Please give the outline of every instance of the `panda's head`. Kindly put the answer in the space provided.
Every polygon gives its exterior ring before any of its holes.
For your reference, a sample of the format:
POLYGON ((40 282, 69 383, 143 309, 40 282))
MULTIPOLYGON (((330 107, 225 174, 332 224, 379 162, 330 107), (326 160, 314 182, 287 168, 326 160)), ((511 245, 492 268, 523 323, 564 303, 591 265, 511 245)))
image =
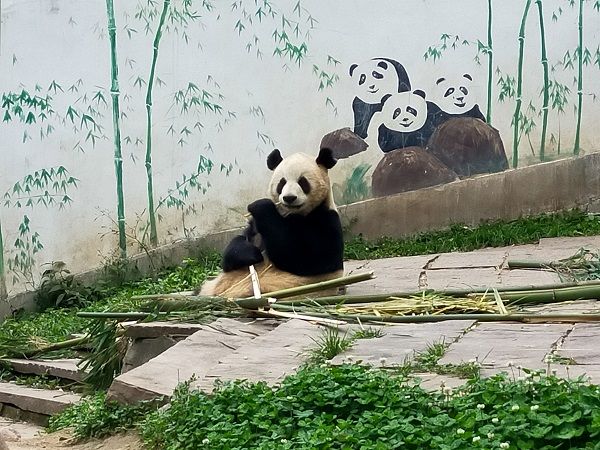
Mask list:
POLYGON ((361 64, 355 64, 351 65, 349 72, 354 84, 356 97, 366 103, 373 104, 377 104, 381 102, 382 97, 388 94, 410 90, 410 84, 408 76, 403 66, 396 61, 385 58, 375 58, 361 64))
POLYGON ((445 77, 441 77, 437 79, 436 84, 437 91, 435 103, 444 111, 450 114, 462 114, 472 109, 475 105, 474 97, 471 92, 472 77, 468 74, 464 74, 457 79, 453 80, 445 77))
POLYGON ((273 173, 269 186, 269 191, 272 201, 278 204, 278 210, 284 216, 291 214, 306 215, 322 204, 331 209, 335 209, 328 172, 337 162, 329 148, 322 148, 316 159, 303 153, 297 153, 283 159, 278 149, 272 150, 267 159, 267 166, 273 173))
POLYGON ((381 114, 382 119, 381 123, 391 130, 408 133, 421 129, 427 120, 428 109, 424 91, 416 90, 412 92, 405 92, 388 95, 383 98, 383 108, 381 114))

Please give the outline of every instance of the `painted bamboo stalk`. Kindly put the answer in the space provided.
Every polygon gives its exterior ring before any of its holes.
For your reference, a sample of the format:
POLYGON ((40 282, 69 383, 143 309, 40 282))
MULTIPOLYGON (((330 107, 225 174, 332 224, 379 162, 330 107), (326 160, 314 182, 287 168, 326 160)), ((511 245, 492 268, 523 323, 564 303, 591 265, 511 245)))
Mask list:
POLYGON ((531 4, 531 0, 526 0, 525 6, 521 22, 518 41, 519 41, 519 51, 518 66, 517 81, 516 104, 513 119, 513 124, 514 128, 513 135, 513 152, 512 163, 514 169, 518 166, 519 126, 519 118, 521 110, 522 101, 521 97, 522 93, 523 71, 524 49, 526 20, 528 15, 531 4))
POLYGON ((125 216, 122 167, 123 163, 121 147, 120 122, 120 118, 118 72, 118 67, 115 18, 114 13, 113 0, 106 0, 107 13, 108 19, 108 31, 110 43, 111 57, 111 89, 112 111, 114 138, 114 162, 116 179, 117 201, 117 218, 120 254, 122 258, 127 258, 125 223, 125 216))
POLYGON ((578 98, 577 119, 574 147, 574 155, 579 155, 580 149, 580 134, 582 113, 583 87, 583 16, 584 0, 579 0, 578 29, 578 68, 577 91, 578 98))
POLYGON ((4 249, 2 231, 1 222, 0 224, 0 300, 3 300, 7 298, 6 276, 5 272, 4 255, 4 249))
POLYGON ((493 53, 492 30, 492 0, 488 0, 488 16, 487 35, 488 57, 488 75, 487 98, 487 105, 486 120, 488 124, 491 124, 492 118, 492 100, 493 78, 493 53))
POLYGON ((538 8, 540 34, 541 46, 541 61, 543 68, 543 77, 544 81, 543 92, 543 103, 542 110, 543 114, 542 125, 542 130, 540 146, 540 161, 544 161, 545 157, 545 146, 547 130, 549 97, 549 73, 546 46, 546 41, 544 21, 542 0, 536 0, 537 10, 538 8))
POLYGON ((170 4, 170 0, 164 0, 162 10, 153 43, 153 54, 150 73, 147 85, 146 100, 147 124, 146 150, 145 161, 147 180, 148 209, 150 228, 150 242, 153 246, 158 244, 156 221, 156 213, 154 205, 152 162, 152 94, 154 83, 155 73, 159 52, 159 46, 162 35, 162 31, 170 4))

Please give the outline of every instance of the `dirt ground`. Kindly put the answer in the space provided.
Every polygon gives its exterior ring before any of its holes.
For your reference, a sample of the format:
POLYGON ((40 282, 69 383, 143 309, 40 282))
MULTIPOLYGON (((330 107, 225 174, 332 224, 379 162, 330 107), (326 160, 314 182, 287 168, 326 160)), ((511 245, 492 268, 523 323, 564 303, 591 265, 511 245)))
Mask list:
POLYGON ((113 436, 101 440, 94 439, 80 443, 75 442, 69 433, 65 431, 59 432, 14 442, 6 442, 7 450, 14 450, 60 449, 77 450, 139 450, 143 449, 141 441, 135 432, 130 432, 113 436))

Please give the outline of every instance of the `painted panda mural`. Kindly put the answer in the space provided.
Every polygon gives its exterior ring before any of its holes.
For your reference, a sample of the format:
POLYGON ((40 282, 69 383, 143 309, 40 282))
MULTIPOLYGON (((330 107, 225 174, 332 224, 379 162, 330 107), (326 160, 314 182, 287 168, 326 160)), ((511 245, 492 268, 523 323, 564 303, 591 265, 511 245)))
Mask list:
POLYGON ((436 126, 441 124, 451 118, 464 117, 472 117, 477 118, 486 122, 486 118, 480 110, 472 93, 472 86, 473 79, 470 74, 466 73, 459 77, 440 77, 436 80, 435 97, 435 102, 439 107, 440 111, 436 113, 433 119, 436 126))
POLYGON ((410 92, 404 92, 385 96, 382 101, 382 112, 376 115, 376 119, 381 119, 381 124, 378 128, 378 143, 381 150, 385 153, 398 149, 414 146, 425 147, 435 127, 432 118, 441 110, 433 103, 426 101, 426 94, 421 89, 410 92))
POLYGON ((385 95, 403 92, 411 90, 411 84, 407 73, 403 65, 394 60, 386 58, 374 58, 364 63, 351 65, 349 71, 350 76, 354 83, 355 97, 352 103, 352 107, 354 114, 354 132, 363 139, 367 137, 367 134, 372 115, 382 110, 381 100, 385 95))
POLYGON ((269 197, 255 201, 247 206, 252 218, 243 234, 234 238, 225 250, 222 265, 224 271, 215 279, 204 284, 199 292, 203 295, 218 295, 230 298, 250 297, 253 293, 248 266, 254 265, 259 279, 261 291, 265 293, 340 277, 343 273, 343 240, 341 223, 334 201, 328 172, 337 162, 329 148, 322 148, 316 158, 302 153, 296 153, 284 159, 278 150, 274 150, 267 158, 267 166, 273 172, 269 185, 269 197))

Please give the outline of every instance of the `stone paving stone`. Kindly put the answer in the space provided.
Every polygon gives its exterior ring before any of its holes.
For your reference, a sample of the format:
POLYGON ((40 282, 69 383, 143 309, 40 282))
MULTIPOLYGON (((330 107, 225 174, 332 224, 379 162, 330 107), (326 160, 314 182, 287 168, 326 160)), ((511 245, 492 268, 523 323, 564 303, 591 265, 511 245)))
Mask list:
POLYGON ((576 251, 583 247, 592 250, 600 249, 600 236, 580 236, 578 237, 556 238, 541 238, 537 246, 542 250, 555 249, 563 249, 576 251))
POLYGON ((419 278, 422 268, 436 255, 428 255, 426 256, 389 258, 367 261, 347 261, 345 264, 345 273, 353 272, 358 273, 370 271, 374 271, 376 278, 359 283, 347 286, 347 295, 357 295, 378 293, 415 291, 419 290, 419 278))
POLYGON ((470 320, 462 320, 460 321, 447 321, 436 323, 412 324, 399 324, 384 328, 384 336, 377 338, 357 340, 351 348, 332 359, 332 364, 338 365, 344 363, 362 361, 362 363, 378 367, 402 365, 416 353, 426 350, 429 345, 442 342, 448 343, 453 342, 467 329, 475 323, 470 320))
POLYGON ((573 359, 577 364, 584 365, 596 365, 600 368, 600 324, 596 323, 577 323, 570 334, 566 338, 559 349, 558 354, 563 357, 573 359))
POLYGON ((316 346, 315 341, 322 332, 322 327, 303 320, 293 319, 282 324, 272 331, 259 337, 222 357, 204 375, 191 385, 207 392, 213 391, 215 380, 228 381, 242 379, 253 381, 264 381, 272 385, 280 381, 287 375, 294 373, 302 363, 309 359, 308 348, 316 346))
POLYGON ((499 275, 497 270, 493 268, 471 268, 469 269, 446 269, 428 270, 426 273, 426 280, 427 288, 436 290, 457 289, 485 289, 499 284, 499 275))
POLYGON ((506 286, 533 287, 546 285, 560 283, 560 277, 554 271, 517 269, 511 270, 503 270, 500 274, 500 286, 506 286))
POLYGON ((544 358, 551 350, 553 345, 561 339, 573 326, 572 324, 527 324, 504 322, 481 323, 464 336, 457 342, 451 345, 439 362, 441 364, 458 364, 476 360, 482 365, 482 375, 486 376, 495 373, 503 371, 510 371, 509 363, 531 369, 545 369, 544 358))
POLYGON ((195 333, 144 364, 118 376, 113 382, 108 392, 109 398, 125 403, 129 403, 161 397, 169 397, 179 382, 187 381, 194 376, 201 378, 222 358, 259 336, 270 331, 273 327, 273 322, 269 320, 245 323, 231 319, 219 319, 195 333))
POLYGON ((47 415, 52 415, 62 411, 71 404, 79 401, 81 397, 77 394, 61 391, 63 390, 38 389, 11 383, 0 382, 0 403, 12 405, 22 410, 47 415))
POLYGON ((600 301, 594 300, 575 300, 577 301, 572 301, 542 305, 531 305, 520 308, 520 311, 527 312, 544 314, 555 313, 568 313, 573 314, 582 313, 591 313, 600 314, 600 301))
POLYGON ((410 376, 414 379, 420 379, 419 385, 423 389, 428 391, 432 391, 439 390, 443 387, 451 388, 455 388, 464 385, 467 381, 467 380, 447 375, 441 375, 434 373, 415 373, 410 376))
POLYGON ((440 254, 429 266, 430 269, 455 268, 492 267, 501 267, 507 254, 507 250, 487 249, 485 251, 469 252, 460 252, 440 254))
POLYGON ((24 439, 30 439, 36 436, 45 430, 43 427, 2 417, 0 417, 0 438, 4 439, 7 442, 15 442, 24 439))
POLYGON ((189 336, 196 332, 203 329, 203 325, 199 324, 173 323, 171 322, 150 322, 146 323, 138 323, 128 326, 125 333, 129 337, 138 339, 141 338, 155 338, 163 336, 189 336))
POLYGON ((9 363, 15 371, 22 373, 41 375, 46 375, 81 382, 86 374, 78 368, 79 359, 62 359, 46 360, 6 359, 5 361, 9 363))

